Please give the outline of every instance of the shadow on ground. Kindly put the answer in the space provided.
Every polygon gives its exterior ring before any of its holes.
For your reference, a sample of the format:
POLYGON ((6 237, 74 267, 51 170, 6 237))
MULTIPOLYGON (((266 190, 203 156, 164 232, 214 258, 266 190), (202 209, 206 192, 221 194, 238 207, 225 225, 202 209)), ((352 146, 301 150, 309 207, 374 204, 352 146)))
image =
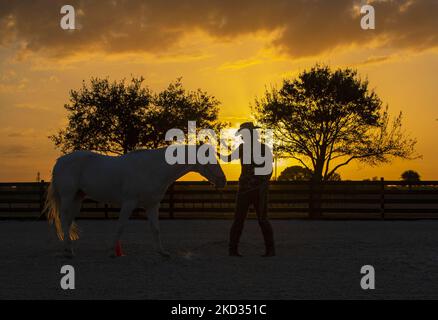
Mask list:
POLYGON ((262 237, 256 221, 248 221, 245 227, 241 248, 244 258, 231 258, 227 256, 227 237, 230 220, 166 220, 161 222, 164 246, 172 253, 172 258, 163 258, 153 252, 151 235, 146 221, 130 221, 122 241, 127 257, 109 258, 107 249, 116 221, 80 220, 81 239, 75 243, 76 257, 71 260, 57 257, 60 246, 45 222, 13 221, 0 221, 0 299, 116 299, 309 299, 438 298, 438 221, 314 221, 280 220, 273 221, 277 245, 278 256, 274 258, 263 258, 259 256, 263 251, 262 237), (376 273, 376 290, 363 291, 360 286, 360 267, 367 264, 374 266, 376 273), (76 290, 63 291, 59 284, 61 278, 60 269, 63 264, 74 265, 76 278, 76 290))

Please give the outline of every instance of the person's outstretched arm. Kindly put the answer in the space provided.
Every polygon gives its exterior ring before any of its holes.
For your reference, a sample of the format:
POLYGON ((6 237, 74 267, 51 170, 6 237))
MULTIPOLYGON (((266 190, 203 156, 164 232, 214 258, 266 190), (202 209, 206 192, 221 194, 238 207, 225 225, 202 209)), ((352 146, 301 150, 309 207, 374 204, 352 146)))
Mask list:
POLYGON ((219 152, 217 152, 217 157, 218 155, 219 159, 225 162, 230 162, 234 160, 239 159, 240 155, 241 144, 233 152, 228 155, 223 155, 219 152))

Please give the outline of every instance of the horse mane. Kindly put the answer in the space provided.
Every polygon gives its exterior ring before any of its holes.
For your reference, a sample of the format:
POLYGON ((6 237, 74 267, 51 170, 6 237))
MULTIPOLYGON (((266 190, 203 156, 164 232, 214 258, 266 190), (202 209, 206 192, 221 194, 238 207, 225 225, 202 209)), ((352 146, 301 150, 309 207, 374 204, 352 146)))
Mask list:
POLYGON ((143 148, 139 149, 136 149, 129 152, 126 154, 135 154, 147 152, 159 150, 167 148, 167 146, 158 148, 150 149, 143 148))

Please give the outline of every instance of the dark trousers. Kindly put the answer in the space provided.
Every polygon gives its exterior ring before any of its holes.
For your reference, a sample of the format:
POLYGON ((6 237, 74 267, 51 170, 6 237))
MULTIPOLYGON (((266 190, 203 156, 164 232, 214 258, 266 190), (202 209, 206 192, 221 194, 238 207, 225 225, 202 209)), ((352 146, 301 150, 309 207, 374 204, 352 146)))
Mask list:
POLYGON ((274 247, 273 230, 267 216, 268 188, 268 184, 264 184, 255 190, 248 190, 248 191, 239 189, 237 194, 235 215, 233 223, 230 231, 229 246, 231 250, 237 250, 237 249, 247 215, 249 207, 252 203, 254 207, 258 220, 258 222, 263 234, 266 249, 273 249, 274 247))

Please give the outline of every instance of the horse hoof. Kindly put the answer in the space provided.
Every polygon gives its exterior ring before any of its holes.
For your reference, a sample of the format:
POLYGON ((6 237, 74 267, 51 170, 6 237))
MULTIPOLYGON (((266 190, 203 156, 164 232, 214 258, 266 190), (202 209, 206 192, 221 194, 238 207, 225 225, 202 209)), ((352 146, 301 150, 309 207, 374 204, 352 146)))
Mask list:
POLYGON ((63 257, 65 258, 72 259, 74 257, 74 253, 71 251, 67 251, 67 250, 63 252, 63 257))
POLYGON ((163 257, 169 258, 171 256, 169 252, 165 251, 160 251, 159 254, 163 257))
POLYGON ((109 257, 112 258, 124 257, 127 255, 123 254, 118 254, 114 252, 110 252, 112 253, 109 253, 109 257))
POLYGON ((55 257, 60 258, 68 258, 70 259, 74 257, 75 256, 71 253, 63 252, 58 252, 60 253, 56 253, 55 256, 55 257))

